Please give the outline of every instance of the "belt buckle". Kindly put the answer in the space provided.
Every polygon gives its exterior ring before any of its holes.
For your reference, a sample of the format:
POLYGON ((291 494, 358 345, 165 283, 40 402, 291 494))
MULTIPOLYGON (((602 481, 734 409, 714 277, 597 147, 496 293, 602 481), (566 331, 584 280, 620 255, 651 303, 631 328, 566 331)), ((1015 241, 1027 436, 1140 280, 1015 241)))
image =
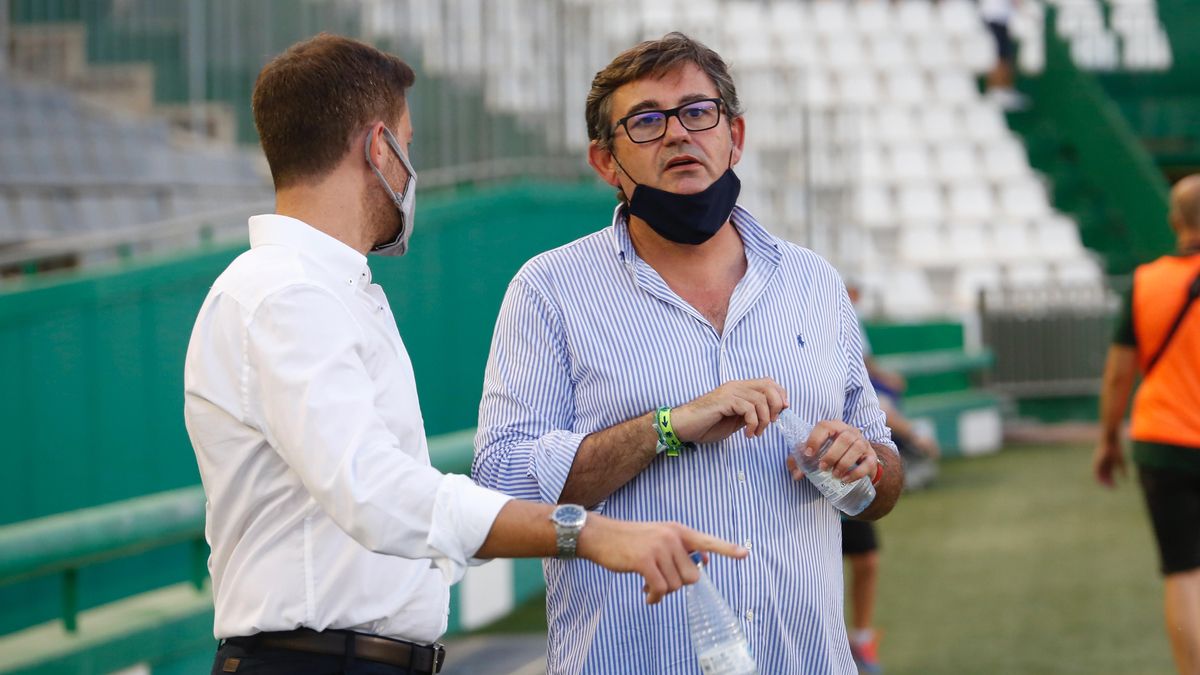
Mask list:
POLYGON ((432 646, 434 650, 433 666, 432 673, 439 673, 444 662, 446 653, 444 645, 440 643, 434 643, 432 646))

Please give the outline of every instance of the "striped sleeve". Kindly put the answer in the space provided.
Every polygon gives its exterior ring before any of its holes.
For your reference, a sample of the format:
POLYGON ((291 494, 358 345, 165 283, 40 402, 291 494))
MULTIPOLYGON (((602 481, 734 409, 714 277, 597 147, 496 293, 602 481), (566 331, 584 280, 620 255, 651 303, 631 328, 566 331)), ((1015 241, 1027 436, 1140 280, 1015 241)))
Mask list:
POLYGON ((575 416, 574 397, 566 335, 560 312, 546 297, 528 284, 519 274, 509 286, 498 317, 485 374, 472 476, 479 484, 520 498, 551 503, 557 502, 584 434, 573 432, 575 416))
POLYGON ((858 319, 846 290, 842 287, 839 294, 840 337, 846 361, 846 376, 843 421, 859 429, 868 441, 895 448, 890 429, 886 426, 886 416, 879 406, 878 399, 867 373, 863 357, 862 332, 858 319))

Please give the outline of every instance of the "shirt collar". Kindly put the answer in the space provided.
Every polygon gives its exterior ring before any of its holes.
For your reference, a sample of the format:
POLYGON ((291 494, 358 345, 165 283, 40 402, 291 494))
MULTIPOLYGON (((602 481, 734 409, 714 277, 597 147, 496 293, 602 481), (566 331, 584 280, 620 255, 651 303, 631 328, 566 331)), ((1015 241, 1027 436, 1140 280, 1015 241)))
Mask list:
POLYGON ((310 258, 339 278, 370 282, 371 275, 366 256, 335 238, 295 218, 276 214, 264 214, 250 217, 249 222, 250 243, 252 248, 269 245, 276 245, 295 250, 310 258))
MULTIPOLYGON (((780 241, 766 230, 749 211, 736 204, 731 214, 731 219, 744 244, 748 256, 758 256, 773 266, 778 266, 782 256, 782 249, 780 241)), ((612 223, 614 238, 614 253, 625 262, 630 263, 638 259, 628 228, 628 208, 623 202, 615 208, 612 223)))

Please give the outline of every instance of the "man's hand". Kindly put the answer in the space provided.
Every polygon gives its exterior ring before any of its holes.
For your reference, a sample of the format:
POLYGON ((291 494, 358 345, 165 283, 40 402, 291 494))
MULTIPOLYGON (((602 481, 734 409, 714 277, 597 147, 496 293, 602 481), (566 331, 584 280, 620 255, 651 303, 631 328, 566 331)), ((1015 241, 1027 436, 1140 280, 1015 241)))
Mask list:
POLYGON ((684 442, 708 443, 723 440, 739 429, 745 427, 746 437, 760 436, 788 404, 786 391, 770 378, 727 382, 708 393, 672 410, 671 423, 677 436, 684 442))
POLYGON ((1123 479, 1126 475, 1126 468, 1124 456, 1119 440, 1113 439, 1102 439, 1095 449, 1093 460, 1093 470, 1096 480, 1102 485, 1109 488, 1115 487, 1114 474, 1118 475, 1123 479))
MULTIPOLYGON (((875 450, 858 429, 841 421, 835 420, 828 420, 817 423, 805 444, 803 452, 808 457, 813 457, 828 438, 834 438, 833 442, 819 462, 820 468, 831 470, 834 476, 847 483, 855 481, 864 476, 874 477, 878 460, 875 450)), ((796 480, 801 480, 804 476, 803 470, 789 454, 787 461, 788 468, 796 480)))
POLYGON ((631 522, 612 519, 590 512, 578 542, 578 557, 592 561, 614 572, 636 572, 644 578, 647 604, 655 604, 668 594, 699 579, 698 569, 689 556, 692 551, 711 552, 735 558, 745 558, 749 551, 734 544, 693 530, 677 523, 661 522, 631 522))

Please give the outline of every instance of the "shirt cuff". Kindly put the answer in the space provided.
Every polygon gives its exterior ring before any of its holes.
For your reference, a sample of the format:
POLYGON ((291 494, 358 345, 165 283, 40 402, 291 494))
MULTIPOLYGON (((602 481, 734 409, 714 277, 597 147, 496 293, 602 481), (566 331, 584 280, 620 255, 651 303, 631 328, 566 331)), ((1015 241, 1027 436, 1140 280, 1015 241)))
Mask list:
POLYGON ((553 431, 539 438, 534 445, 530 470, 537 484, 541 501, 550 504, 557 504, 579 447, 586 434, 561 431, 553 431))
POLYGON ((428 547, 442 554, 433 558, 433 563, 443 574, 449 584, 454 584, 461 579, 470 563, 468 559, 481 547, 502 507, 513 498, 507 495, 478 486, 465 476, 446 473, 442 479, 435 496, 433 523, 428 536, 428 547))

